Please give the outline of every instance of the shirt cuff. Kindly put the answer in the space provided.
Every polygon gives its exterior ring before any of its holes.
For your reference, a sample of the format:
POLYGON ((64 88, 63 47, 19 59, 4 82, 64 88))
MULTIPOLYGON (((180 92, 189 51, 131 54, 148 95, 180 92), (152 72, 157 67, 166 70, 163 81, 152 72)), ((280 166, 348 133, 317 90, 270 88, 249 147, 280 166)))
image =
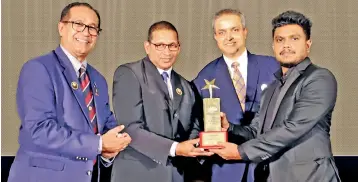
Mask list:
POLYGON ((102 152, 102 136, 100 136, 99 144, 98 149, 98 153, 101 154, 102 152))
POLYGON ((247 161, 249 161, 249 159, 244 150, 242 147, 238 146, 238 151, 242 159, 242 160, 247 161))
POLYGON ((104 158, 106 157, 101 156, 101 160, 102 158, 101 163, 104 165, 102 166, 108 167, 112 164, 115 158, 116 157, 114 157, 110 159, 104 158))
POLYGON ((178 143, 179 142, 174 142, 171 147, 170 149, 170 153, 169 153, 171 157, 175 157, 176 155, 176 150, 178 143))

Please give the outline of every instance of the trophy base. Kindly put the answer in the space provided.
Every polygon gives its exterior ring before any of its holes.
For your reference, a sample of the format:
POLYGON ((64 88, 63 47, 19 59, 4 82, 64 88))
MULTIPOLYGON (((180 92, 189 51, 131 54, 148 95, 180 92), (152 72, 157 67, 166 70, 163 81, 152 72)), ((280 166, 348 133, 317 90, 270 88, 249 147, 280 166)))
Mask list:
POLYGON ((227 142, 228 140, 228 136, 226 131, 210 131, 206 132, 200 132, 199 137, 200 135, 200 143, 199 148, 210 149, 220 148, 222 147, 218 146, 218 143, 223 142, 227 142))

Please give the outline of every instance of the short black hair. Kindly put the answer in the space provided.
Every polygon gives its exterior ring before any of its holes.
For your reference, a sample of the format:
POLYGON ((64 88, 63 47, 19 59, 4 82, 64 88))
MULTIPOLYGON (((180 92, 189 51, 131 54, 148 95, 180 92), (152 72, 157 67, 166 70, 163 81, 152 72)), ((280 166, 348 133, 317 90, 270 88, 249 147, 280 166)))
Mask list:
POLYGON ((179 36, 177 30, 174 25, 167 21, 161 21, 157 22, 154 22, 156 23, 152 24, 148 30, 148 35, 147 40, 150 42, 151 41, 153 37, 152 36, 153 32, 157 30, 171 30, 175 32, 177 36, 177 40, 179 41, 179 36))
POLYGON ((272 20, 272 28, 273 26, 272 32, 272 36, 274 36, 275 31, 278 27, 282 27, 282 26, 295 24, 301 26, 306 36, 307 40, 309 40, 311 36, 311 32, 312 22, 305 16, 301 13, 294 11, 290 10, 285 12, 284 12, 279 15, 272 20))
POLYGON ((80 6, 84 6, 87 7, 95 12, 97 16, 99 21, 98 23, 98 27, 100 30, 101 21, 100 17, 99 12, 95 9, 89 4, 84 2, 74 2, 69 4, 62 10, 61 14, 60 21, 63 21, 65 17, 69 14, 71 8, 80 6))

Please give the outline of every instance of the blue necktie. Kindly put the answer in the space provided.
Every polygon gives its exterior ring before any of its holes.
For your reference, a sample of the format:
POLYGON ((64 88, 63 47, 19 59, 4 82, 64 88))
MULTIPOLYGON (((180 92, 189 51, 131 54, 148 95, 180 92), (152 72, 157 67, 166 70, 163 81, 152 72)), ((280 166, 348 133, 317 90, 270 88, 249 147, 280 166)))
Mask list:
POLYGON ((164 71, 161 75, 163 79, 167 86, 168 86, 167 83, 168 85, 168 80, 169 76, 167 72, 164 71))
POLYGON ((169 96, 172 100, 172 96, 169 85, 168 84, 168 80, 171 81, 168 79, 169 77, 168 73, 164 71, 161 75, 167 87, 168 92, 169 94, 169 96))

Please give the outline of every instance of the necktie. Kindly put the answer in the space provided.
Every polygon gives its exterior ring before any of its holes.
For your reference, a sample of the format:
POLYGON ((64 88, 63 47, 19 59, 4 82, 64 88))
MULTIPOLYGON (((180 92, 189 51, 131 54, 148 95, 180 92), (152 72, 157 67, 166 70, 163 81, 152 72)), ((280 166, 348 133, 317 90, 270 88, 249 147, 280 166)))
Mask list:
POLYGON ((89 112, 89 116, 91 124, 93 128, 94 133, 97 134, 98 131, 97 126, 96 112, 94 103, 92 91, 88 74, 86 73, 86 69, 84 65, 82 65, 79 71, 79 81, 81 86, 82 92, 85 98, 85 103, 89 112))
POLYGON ((244 79, 241 74, 239 70, 239 63, 237 62, 233 62, 231 66, 234 70, 233 75, 233 84, 236 91, 236 93, 238 97, 243 111, 245 111, 245 102, 246 92, 246 88, 245 84, 244 79))
POLYGON ((169 82, 170 82, 168 73, 164 71, 161 75, 167 87, 169 95, 171 99, 173 98, 171 90, 171 87, 169 82))

